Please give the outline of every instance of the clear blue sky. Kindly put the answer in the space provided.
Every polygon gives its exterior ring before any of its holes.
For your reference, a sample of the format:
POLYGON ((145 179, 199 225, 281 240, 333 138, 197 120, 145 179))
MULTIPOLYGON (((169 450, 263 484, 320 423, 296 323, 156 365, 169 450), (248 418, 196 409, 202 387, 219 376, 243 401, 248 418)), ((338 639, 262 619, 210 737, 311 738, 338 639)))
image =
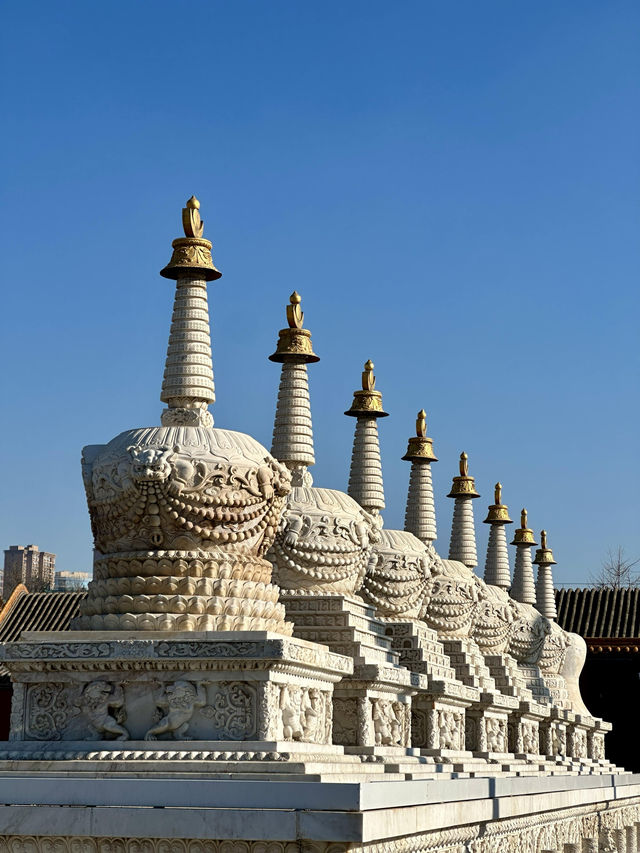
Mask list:
POLYGON ((640 556, 638 433, 640 6, 635 2, 572 0, 565 2, 288 2, 36 2, 5 5, 2 32, 2 162, 3 373, 1 547, 32 542, 57 553, 59 569, 84 570, 91 565, 91 541, 79 465, 81 446, 107 441, 123 429, 159 423, 160 388, 173 293, 171 283, 157 276, 180 229, 180 208, 193 192, 201 199, 205 230, 224 278, 210 287, 218 426, 248 431, 269 447, 279 372, 266 356, 273 351, 290 291, 299 290, 320 363, 310 368, 316 447, 315 484, 346 489, 353 422, 344 416, 366 358, 373 358, 389 418, 380 423, 389 528, 402 526, 409 469, 401 460, 418 408, 425 407, 439 462, 434 468, 441 552, 447 553, 452 506, 445 496, 461 450, 467 450, 481 499, 475 502, 481 565, 486 545, 484 514, 498 478, 513 516, 526 504, 533 528, 547 527, 560 582, 585 581, 611 547, 623 545, 630 557, 640 556))

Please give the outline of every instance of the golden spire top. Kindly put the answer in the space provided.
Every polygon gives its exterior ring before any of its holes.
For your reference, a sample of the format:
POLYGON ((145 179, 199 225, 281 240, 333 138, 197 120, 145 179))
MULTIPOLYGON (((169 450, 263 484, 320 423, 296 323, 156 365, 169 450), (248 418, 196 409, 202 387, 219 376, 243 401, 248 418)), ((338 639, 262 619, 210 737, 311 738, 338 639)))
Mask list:
POLYGON ((204 223, 201 219, 199 211, 200 207, 200 201, 194 195, 186 202, 186 206, 182 211, 182 221, 184 232, 186 237, 195 238, 202 238, 203 235, 204 223))
POLYGON ((453 482, 451 490, 448 496, 453 498, 462 497, 469 497, 471 498, 480 497, 475 488, 475 482, 473 476, 469 475, 468 457, 467 453, 463 451, 460 455, 459 462, 459 475, 453 477, 453 482))
POLYGON ((170 262, 160 273, 163 277, 176 280, 183 278, 191 278, 208 281, 212 281, 220 278, 222 274, 214 266, 211 255, 212 243, 202 237, 204 224, 200 217, 200 201, 193 195, 182 210, 182 223, 185 236, 175 239, 172 243, 173 253, 170 262))
POLYGON ((489 506, 487 518, 484 521, 484 523, 495 524, 510 524, 512 522, 508 514, 508 507, 502 503, 502 486, 500 482, 496 482, 494 489, 494 504, 489 506))
POLYGON ((417 413, 416 424, 416 435, 409 438, 407 451, 402 460, 429 463, 429 462, 438 461, 433 451, 433 440, 427 436, 426 411, 422 409, 417 413))
POLYGON ((546 530, 542 530, 540 534, 540 548, 536 551, 533 563, 537 565, 548 566, 554 565, 557 563, 554 559, 552 550, 548 547, 547 540, 547 534, 546 530))
POLYGON ((290 297, 290 304, 286 306, 286 314, 289 327, 293 329, 302 329, 303 325, 304 315, 300 307, 301 301, 301 297, 295 290, 290 297))
POLYGON ((369 358, 364 365, 364 369, 361 375, 361 390, 355 391, 352 407, 344 414, 355 417, 363 416, 378 417, 384 417, 388 414, 382 410, 382 392, 375 390, 376 380, 373 372, 374 368, 374 364, 369 358))
POLYGON ((373 373, 374 364, 369 358, 365 363, 362 375, 362 390, 367 391, 373 391, 375 388, 375 377, 373 373))
POLYGON ((510 544, 532 546, 537 544, 534 537, 533 530, 528 528, 528 514, 526 508, 521 509, 521 524, 520 528, 516 529, 514 535, 514 541, 510 544))
POLYGON ((299 364, 317 362, 320 358, 313 352, 310 332, 303 328, 304 314, 301 308, 301 295, 295 290, 289 297, 289 303, 286 307, 286 315, 288 328, 280 330, 277 345, 276 352, 269 356, 269 360, 282 363, 286 362, 299 364))

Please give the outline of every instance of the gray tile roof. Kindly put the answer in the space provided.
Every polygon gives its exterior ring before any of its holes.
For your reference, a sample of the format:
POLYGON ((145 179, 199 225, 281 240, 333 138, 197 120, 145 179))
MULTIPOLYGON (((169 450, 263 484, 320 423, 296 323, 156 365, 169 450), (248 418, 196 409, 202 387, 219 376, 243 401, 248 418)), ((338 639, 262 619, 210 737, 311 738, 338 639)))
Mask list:
POLYGON ((556 590, 557 622, 561 627, 584 637, 611 638, 633 638, 640 637, 640 588, 603 589, 577 588, 556 590))

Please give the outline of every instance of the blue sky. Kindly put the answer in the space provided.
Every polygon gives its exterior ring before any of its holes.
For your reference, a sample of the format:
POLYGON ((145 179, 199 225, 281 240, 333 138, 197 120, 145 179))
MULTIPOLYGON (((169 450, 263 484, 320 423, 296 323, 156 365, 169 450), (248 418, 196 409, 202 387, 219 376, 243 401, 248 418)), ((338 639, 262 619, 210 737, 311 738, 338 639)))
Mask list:
POLYGON ((320 363, 310 367, 317 464, 315 484, 346 489, 354 422, 344 417, 365 359, 373 358, 389 418, 380 423, 388 527, 402 526, 409 469, 402 457, 418 408, 425 407, 439 462, 434 467, 441 554, 447 552, 452 505, 445 497, 461 450, 466 450, 481 498, 475 504, 481 566, 486 545, 486 525, 480 524, 499 478, 514 519, 525 504, 534 529, 546 527, 558 561, 557 582, 587 581, 612 546, 640 557, 636 439, 640 420, 638 335, 640 6, 633 2, 354 2, 74 2, 37 0, 4 8, 2 40, 2 148, 3 374, 1 547, 32 542, 57 553, 59 569, 86 570, 91 564, 91 541, 79 465, 81 446, 106 441, 124 429, 159 423, 161 378, 173 295, 171 283, 158 276, 180 231, 180 208, 195 192, 223 279, 210 286, 217 425, 251 433, 269 447, 279 373, 266 357, 273 350, 290 291, 298 289, 320 363))

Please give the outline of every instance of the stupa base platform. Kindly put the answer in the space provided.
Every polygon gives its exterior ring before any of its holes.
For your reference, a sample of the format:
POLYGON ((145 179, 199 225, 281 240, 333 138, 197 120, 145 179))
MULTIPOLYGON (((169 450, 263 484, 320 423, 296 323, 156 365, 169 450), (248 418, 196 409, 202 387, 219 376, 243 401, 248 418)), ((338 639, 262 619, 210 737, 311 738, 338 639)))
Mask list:
POLYGON ((382 853, 423 853, 434 851, 493 853, 497 850, 556 851, 579 850, 636 853, 640 823, 640 775, 588 777, 442 779, 404 782, 309 782, 232 780, 164 778, 88 778, 82 775, 0 771, 0 845, 7 851, 74 853, 167 853, 382 853))
MULTIPOLYGON (((354 670, 351 659, 332 653, 324 646, 266 632, 189 632, 165 634, 152 632, 91 632, 24 633, 19 642, 6 644, 1 651, 14 685, 10 740, 19 743, 96 741, 111 751, 114 741, 144 741, 147 750, 155 748, 155 742, 213 741, 306 743, 316 745, 332 744, 333 685, 354 670)), ((267 746, 256 748, 260 752, 271 752, 267 746)))

